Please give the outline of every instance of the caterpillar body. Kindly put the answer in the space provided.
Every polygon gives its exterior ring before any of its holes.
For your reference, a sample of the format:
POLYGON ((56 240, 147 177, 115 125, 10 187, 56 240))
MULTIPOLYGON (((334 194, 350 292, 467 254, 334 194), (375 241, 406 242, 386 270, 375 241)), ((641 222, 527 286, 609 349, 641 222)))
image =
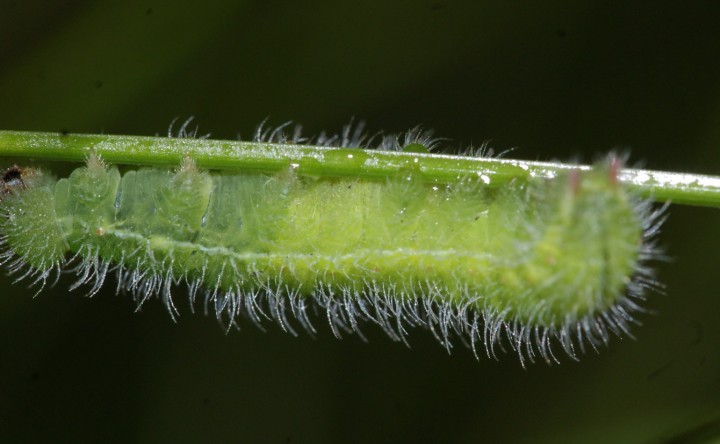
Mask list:
POLYGON ((612 156, 588 171, 570 171, 551 180, 517 181, 496 189, 487 188, 480 179, 468 179, 445 185, 420 183, 411 172, 383 181, 296 175, 290 170, 275 175, 200 170, 188 157, 177 170, 143 168, 122 173, 91 153, 85 165, 59 180, 41 169, 13 167, 3 175, 0 222, 3 261, 9 270, 42 285, 61 270, 73 270, 79 277, 74 287, 87 284, 91 295, 99 291, 110 273, 117 275, 117 290, 130 292, 139 304, 156 295, 164 301, 173 317, 177 312, 173 296, 179 285, 187 284, 191 305, 199 294, 214 313, 232 325, 241 314, 258 324, 270 318, 292 333, 297 325, 315 333, 309 311, 324 309, 333 333, 358 332, 363 323, 377 324, 396 340, 405 341, 408 327, 428 327, 448 350, 457 336, 473 348, 482 343, 490 356, 509 347, 525 360, 557 361, 555 349, 562 349, 572 357, 608 341, 610 334, 626 334, 646 288, 653 285, 652 272, 645 264, 654 254, 651 238, 659 226, 648 205, 629 195, 616 179, 620 162, 612 156))

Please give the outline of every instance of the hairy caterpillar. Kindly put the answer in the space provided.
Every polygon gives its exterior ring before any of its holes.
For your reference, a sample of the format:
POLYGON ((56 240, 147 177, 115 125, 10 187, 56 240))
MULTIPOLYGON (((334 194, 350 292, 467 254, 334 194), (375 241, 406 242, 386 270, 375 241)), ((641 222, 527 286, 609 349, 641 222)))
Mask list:
MULTIPOLYGON (((259 324, 265 318, 276 320, 284 330, 293 332, 295 323, 315 332, 307 311, 322 308, 334 333, 358 332, 362 321, 378 324, 395 340, 405 340, 408 326, 427 326, 448 350, 453 337, 459 337, 473 348, 483 342, 489 356, 507 344, 524 360, 556 361, 554 345, 574 357, 589 344, 594 347, 607 342, 610 334, 626 334, 646 287, 653 285, 652 272, 643 264, 654 255, 652 237, 659 227, 658 215, 629 195, 616 180, 621 161, 611 156, 588 171, 571 170, 555 178, 513 183, 491 190, 478 177, 444 185, 421 183, 410 170, 386 181, 300 176, 290 169, 274 175, 200 170, 188 156, 176 171, 158 168, 143 168, 122 173, 91 153, 85 165, 59 181, 43 170, 13 167, 4 174, 0 218, 3 252, 0 260, 12 271, 43 285, 55 273, 69 268, 79 276, 75 287, 88 284, 93 295, 104 285, 108 273, 116 273, 118 289, 130 292, 139 304, 154 296, 160 297, 174 316, 173 287, 187 283, 191 305, 199 293, 216 314, 233 324, 240 314, 259 324)), ((414 142, 409 149, 425 148, 421 142, 414 142)))

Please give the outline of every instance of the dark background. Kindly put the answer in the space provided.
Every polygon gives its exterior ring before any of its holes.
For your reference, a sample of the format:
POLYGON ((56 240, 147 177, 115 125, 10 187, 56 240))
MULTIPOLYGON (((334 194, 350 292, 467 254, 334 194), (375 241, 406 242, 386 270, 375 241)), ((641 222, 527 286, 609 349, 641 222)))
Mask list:
MULTIPOLYGON (((353 117, 365 120, 370 131, 397 132, 422 123, 459 147, 489 141, 497 151, 517 147, 512 157, 590 161, 598 154, 620 147, 648 168, 720 175, 720 11, 717 2, 660 2, 548 1, 541 2, 405 1, 290 2, 206 0, 202 2, 131 0, 121 2, 0 0, 0 129, 151 135, 165 134, 172 119, 194 116, 201 130, 217 138, 250 137, 259 121, 302 123, 309 134, 338 130, 353 117)), ((32 300, 33 291, 4 277, 0 284, 0 440, 4 442, 64 441, 147 442, 237 441, 259 443, 351 442, 557 442, 614 443, 697 442, 720 434, 720 309, 718 266, 720 211, 674 206, 660 240, 673 261, 656 265, 667 294, 652 296, 633 338, 617 339, 599 353, 551 367, 539 363, 523 371, 514 355, 476 359, 461 346, 448 355, 426 331, 413 331, 409 349, 368 325, 369 344, 350 336, 338 342, 324 325, 317 338, 285 335, 273 324, 264 333, 247 324, 227 335, 215 320, 181 306, 183 316, 174 324, 158 301, 149 301, 138 314, 128 297, 114 296, 111 286, 91 300, 67 290, 70 278, 32 300)))

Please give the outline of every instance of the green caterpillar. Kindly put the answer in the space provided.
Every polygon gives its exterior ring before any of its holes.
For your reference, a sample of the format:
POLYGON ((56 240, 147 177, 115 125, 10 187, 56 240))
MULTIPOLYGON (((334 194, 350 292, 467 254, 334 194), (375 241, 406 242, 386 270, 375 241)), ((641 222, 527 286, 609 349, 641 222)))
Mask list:
POLYGON ((192 304, 199 293, 217 315, 233 324, 240 314, 259 324, 263 318, 273 319, 291 333, 297 323, 314 333, 309 314, 313 307, 324 308, 333 333, 357 332, 364 321, 377 324, 396 340, 405 341, 408 327, 428 327, 447 349, 458 335, 474 349, 482 342, 490 356, 508 344, 522 359, 557 361, 553 348, 558 346, 574 358, 589 344, 594 347, 607 342, 610 334, 626 334, 646 287, 653 285, 652 271, 643 264, 655 254, 651 239, 659 224, 647 205, 631 197, 616 180, 620 162, 612 156, 589 171, 570 171, 550 180, 517 181, 491 190, 478 178, 445 185, 425 185, 410 172, 384 181, 298 176, 291 169, 275 175, 202 171, 187 157, 177 171, 148 167, 121 173, 92 154, 85 165, 59 181, 43 170, 14 167, 5 172, 0 207, 0 230, 4 251, 0 259, 12 271, 43 285, 57 272, 71 267, 79 277, 75 287, 88 284, 92 295, 101 289, 109 273, 116 273, 118 289, 130 292, 139 304, 154 296, 160 297, 174 316, 173 288, 186 283, 192 304))

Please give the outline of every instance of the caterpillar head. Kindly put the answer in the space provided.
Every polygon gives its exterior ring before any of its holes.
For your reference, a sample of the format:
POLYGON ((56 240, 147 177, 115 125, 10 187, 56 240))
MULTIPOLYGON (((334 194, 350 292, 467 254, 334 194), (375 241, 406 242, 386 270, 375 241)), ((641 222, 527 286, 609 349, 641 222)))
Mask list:
POLYGON ((5 195, 12 193, 15 190, 25 188, 25 179, 30 176, 35 174, 35 170, 30 168, 22 168, 16 165, 6 170, 2 176, 2 190, 0 193, 0 199, 5 195))

